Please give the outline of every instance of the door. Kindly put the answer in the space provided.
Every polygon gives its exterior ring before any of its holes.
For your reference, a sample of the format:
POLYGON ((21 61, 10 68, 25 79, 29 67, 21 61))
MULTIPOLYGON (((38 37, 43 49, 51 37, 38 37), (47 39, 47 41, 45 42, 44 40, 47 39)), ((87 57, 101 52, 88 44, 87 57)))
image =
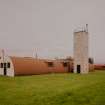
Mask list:
POLYGON ((8 74, 7 73, 7 70, 5 66, 4 68, 4 75, 8 74))
POLYGON ((7 70, 6 63, 4 63, 4 75, 8 74, 7 73, 7 70))
POLYGON ((80 73, 81 69, 81 66, 79 65, 77 65, 77 73, 80 73))
POLYGON ((69 62, 68 65, 68 72, 71 72, 71 66, 69 62))

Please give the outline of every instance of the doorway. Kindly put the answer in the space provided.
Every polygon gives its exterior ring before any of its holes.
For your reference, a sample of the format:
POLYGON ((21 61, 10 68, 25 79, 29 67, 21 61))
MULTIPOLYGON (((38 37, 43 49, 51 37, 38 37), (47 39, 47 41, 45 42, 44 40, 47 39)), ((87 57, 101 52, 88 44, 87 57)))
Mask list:
POLYGON ((79 65, 77 65, 77 73, 80 73, 81 69, 81 66, 79 65))
POLYGON ((7 70, 5 66, 4 68, 4 75, 8 74, 7 73, 7 70))
POLYGON ((6 63, 4 63, 4 75, 7 75, 7 70, 6 63))

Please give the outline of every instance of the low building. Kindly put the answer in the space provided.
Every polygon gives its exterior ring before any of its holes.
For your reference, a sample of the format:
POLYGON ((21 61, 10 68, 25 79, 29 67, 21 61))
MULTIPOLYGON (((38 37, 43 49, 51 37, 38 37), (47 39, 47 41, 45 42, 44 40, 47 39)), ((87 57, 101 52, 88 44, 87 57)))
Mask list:
MULTIPOLYGON (((41 74, 56 73, 72 73, 74 68, 74 63, 72 62, 74 62, 73 58, 69 57, 71 58, 61 59, 57 59, 53 60, 49 59, 38 59, 30 57, 18 57, 8 56, 1 54, 0 61, 0 75, 10 76, 12 77, 20 75, 34 75, 41 74)), ((92 60, 89 60, 90 70, 93 70, 93 64, 92 60)))
POLYGON ((94 67, 95 70, 105 70, 105 64, 95 64, 94 67))
POLYGON ((40 74, 55 73, 63 73, 70 72, 70 67, 67 67, 71 65, 68 65, 68 62, 62 61, 62 62, 58 60, 54 60, 42 59, 37 59, 29 57, 15 57, 5 56, 3 59, 1 56, 0 63, 0 75, 12 76, 21 75, 31 75, 40 74))

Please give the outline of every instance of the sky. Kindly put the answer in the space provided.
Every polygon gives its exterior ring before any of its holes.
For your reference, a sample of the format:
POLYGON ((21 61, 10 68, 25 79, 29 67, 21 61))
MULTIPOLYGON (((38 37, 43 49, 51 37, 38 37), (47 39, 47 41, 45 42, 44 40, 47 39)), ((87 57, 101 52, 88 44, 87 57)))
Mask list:
POLYGON ((4 49, 6 54, 16 56, 33 56, 37 53, 38 57, 43 58, 62 58, 64 57, 73 56, 73 34, 74 30, 85 26, 85 24, 88 24, 89 36, 89 56, 94 58, 96 64, 97 63, 105 63, 105 10, 105 0, 0 0, 0 49, 4 49))

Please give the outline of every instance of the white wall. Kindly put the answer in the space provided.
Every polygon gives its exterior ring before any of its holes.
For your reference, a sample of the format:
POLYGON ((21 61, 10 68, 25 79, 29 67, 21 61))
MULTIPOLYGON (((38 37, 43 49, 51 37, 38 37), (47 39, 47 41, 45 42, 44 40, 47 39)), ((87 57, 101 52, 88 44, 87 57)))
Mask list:
POLYGON ((14 76, 14 69, 12 61, 10 57, 6 57, 6 62, 10 62, 10 68, 7 68, 7 76, 15 77, 14 76))
POLYGON ((0 75, 3 75, 4 74, 4 70, 5 69, 1 68, 1 64, 3 61, 3 54, 1 49, 0 52, 0 75))
POLYGON ((12 61, 10 57, 6 55, 3 56, 3 52, 1 50, 0 53, 0 75, 4 75, 4 68, 1 68, 1 63, 5 63, 3 62, 8 63, 9 61, 10 65, 10 68, 7 68, 7 72, 6 75, 9 76, 13 77, 14 75, 14 69, 12 61))
POLYGON ((74 35, 74 72, 77 73, 77 65, 80 65, 81 67, 81 68, 80 72, 83 73, 88 73, 89 71, 88 58, 89 58, 88 55, 88 33, 86 32, 75 32, 74 35))

